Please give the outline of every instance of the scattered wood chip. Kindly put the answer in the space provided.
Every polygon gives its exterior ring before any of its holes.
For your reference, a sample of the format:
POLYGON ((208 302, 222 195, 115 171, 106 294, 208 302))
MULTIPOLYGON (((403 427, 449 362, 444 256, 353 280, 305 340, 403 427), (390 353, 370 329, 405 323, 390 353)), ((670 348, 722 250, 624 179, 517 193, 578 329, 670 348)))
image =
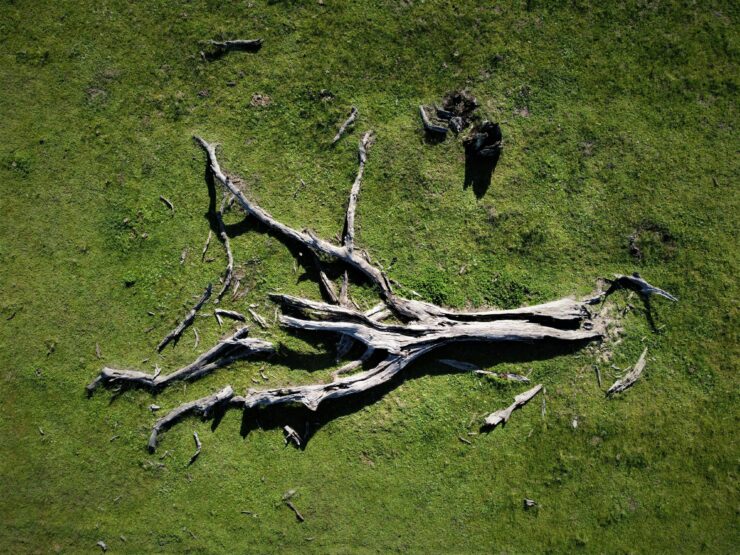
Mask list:
POLYGON ((181 253, 180 258, 180 265, 183 265, 186 259, 189 252, 189 248, 185 247, 181 253))
POLYGON ((523 505, 525 510, 527 510, 533 508, 537 506, 537 504, 534 500, 526 498, 523 501, 523 505))
POLYGON ((472 445, 472 442, 469 440, 461 436, 458 436, 458 438, 461 442, 466 444, 468 445, 472 445))
POLYGON ((101 548, 103 552, 107 552, 108 548, 107 544, 103 541, 101 540, 97 542, 96 541, 96 545, 101 548))
POLYGON ((100 347, 98 343, 96 343, 95 348, 95 352, 97 359, 101 359, 102 357, 101 351, 100 347))
POLYGON ((38 430, 41 436, 44 436, 45 434, 44 430, 43 430, 39 425, 38 430))
POLYGON ((624 376, 613 384, 606 393, 607 396, 611 396, 615 394, 623 391, 634 385, 641 375, 646 365, 646 356, 648 349, 645 348, 634 367, 624 376))
POLYGON ((160 406, 155 404, 151 404, 149 407, 149 410, 153 412, 159 411, 161 407, 160 406))

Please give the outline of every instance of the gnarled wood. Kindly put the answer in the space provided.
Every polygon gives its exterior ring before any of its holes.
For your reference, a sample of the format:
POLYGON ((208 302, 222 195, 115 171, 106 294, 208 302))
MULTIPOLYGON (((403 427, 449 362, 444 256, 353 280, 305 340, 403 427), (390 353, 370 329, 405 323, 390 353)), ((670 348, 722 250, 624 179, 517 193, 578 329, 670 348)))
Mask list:
POLYGON ((657 295, 673 301, 677 303, 678 299, 666 291, 652 285, 642 278, 639 273, 635 272, 631 276, 616 274, 611 286, 606 294, 607 296, 617 289, 623 288, 637 292, 642 297, 646 299, 653 295, 657 295))

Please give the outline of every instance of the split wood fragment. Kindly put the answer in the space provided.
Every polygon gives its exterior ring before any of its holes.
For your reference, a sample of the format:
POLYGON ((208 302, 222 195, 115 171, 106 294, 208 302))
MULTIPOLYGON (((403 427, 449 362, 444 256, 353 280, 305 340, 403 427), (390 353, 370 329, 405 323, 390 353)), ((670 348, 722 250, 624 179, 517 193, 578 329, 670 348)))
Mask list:
POLYGON ((448 131, 447 127, 442 126, 434 124, 429 118, 427 114, 423 105, 419 105, 419 110, 423 125, 426 131, 430 133, 441 135, 446 135, 447 131, 448 131))
POLYGON ((159 198, 170 210, 174 211, 174 206, 172 202, 164 196, 160 195, 159 198))

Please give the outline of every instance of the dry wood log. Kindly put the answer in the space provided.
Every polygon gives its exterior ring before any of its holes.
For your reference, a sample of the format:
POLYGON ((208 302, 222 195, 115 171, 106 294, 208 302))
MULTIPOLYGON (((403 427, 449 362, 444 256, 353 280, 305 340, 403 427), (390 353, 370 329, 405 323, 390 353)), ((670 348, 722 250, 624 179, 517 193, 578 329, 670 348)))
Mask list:
POLYGON ((223 219, 223 212, 225 208, 226 198, 225 194, 221 204, 221 208, 215 215, 219 229, 219 236, 224 246, 227 256, 227 266, 224 273, 223 283, 222 287, 215 300, 215 303, 218 304, 223 296, 226 292, 231 284, 233 272, 234 261, 229 239, 223 219))
POLYGON ((652 285, 642 278, 639 273, 635 272, 630 276, 615 274, 615 278, 605 296, 609 296, 614 291, 622 288, 631 290, 637 292, 642 298, 647 299, 653 295, 661 296, 677 303, 678 299, 664 290, 656 287, 652 285))
POLYGON ((343 123, 338 131, 334 137, 332 141, 332 145, 336 144, 344 134, 349 126, 354 123, 358 115, 358 111, 356 107, 352 106, 348 117, 343 123))
POLYGON ((201 452, 202 446, 201 442, 197 433, 194 430, 193 434, 196 447, 196 451, 194 453, 191 457, 187 465, 188 466, 192 465, 199 456, 201 452))
POLYGON ((634 385, 641 375, 646 365, 646 357, 648 349, 645 348, 634 367, 626 374, 622 378, 618 380, 607 390, 606 395, 610 396, 623 391, 634 385))
POLYGON ((188 313, 179 325, 173 330, 161 341, 157 347, 157 351, 160 352, 172 341, 176 343, 183 332, 193 321, 196 314, 205 303, 207 302, 211 295, 212 291, 212 284, 208 284, 202 296, 196 304, 188 313))
POLYGON ((493 429, 500 424, 505 425, 508 421, 513 411, 526 405, 542 388, 542 384, 539 384, 534 387, 516 396, 513 403, 509 407, 493 412, 485 418, 484 425, 487 428, 493 429))
POLYGON ((234 396, 234 392, 231 386, 227 386, 213 394, 191 402, 183 404, 168 413, 168 414, 156 421, 149 438, 148 447, 150 452, 154 452, 156 448, 159 433, 167 429, 186 416, 193 414, 208 418, 212 410, 219 405, 229 400, 234 396))
POLYGON ((227 317, 238 321, 245 322, 247 318, 242 314, 236 311, 223 309, 215 309, 215 313, 222 317, 227 317))
POLYGON ((103 368, 99 376, 87 386, 89 394, 99 385, 116 385, 125 384, 136 387, 140 387, 156 391, 177 380, 194 380, 215 370, 227 366, 235 361, 262 355, 268 355, 273 353, 275 349, 271 343, 262 340, 247 337, 249 330, 246 326, 237 330, 230 336, 220 341, 212 348, 199 356, 191 363, 167 375, 161 375, 157 372, 150 374, 135 370, 124 370, 107 367, 103 368))
POLYGON ((448 131, 447 127, 442 126, 434 124, 429 118, 427 114, 423 105, 419 105, 419 110, 422 122, 425 130, 429 133, 440 135, 446 135, 447 131, 448 131))

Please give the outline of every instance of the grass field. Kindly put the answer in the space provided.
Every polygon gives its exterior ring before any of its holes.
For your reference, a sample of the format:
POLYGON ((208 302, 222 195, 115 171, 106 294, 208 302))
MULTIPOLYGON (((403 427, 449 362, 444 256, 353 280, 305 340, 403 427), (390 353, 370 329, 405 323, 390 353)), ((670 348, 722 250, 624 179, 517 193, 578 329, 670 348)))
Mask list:
MULTIPOLYGON (((0 4, 0 385, 0 551, 10 553, 93 553, 102 539, 113 553, 570 553, 732 553, 738 550, 738 212, 738 4, 731 2, 592 2, 366 1, 249 1, 84 2, 3 0, 0 4), (465 355, 494 370, 526 373, 546 387, 547 413, 541 416, 539 400, 515 414, 506 428, 471 437, 483 415, 507 405, 522 388, 447 370, 431 359, 417 365, 410 379, 339 414, 318 415, 322 425, 304 451, 284 447, 281 430, 269 425, 242 436, 240 414, 228 412, 213 434, 210 423, 189 419, 164 435, 156 455, 145 451, 154 402, 167 409, 231 383, 238 391, 253 386, 263 363, 245 362, 153 398, 145 391, 83 393, 102 365, 172 369, 195 358, 192 333, 159 357, 153 348, 210 280, 216 282, 226 264, 222 246, 213 240, 208 264, 199 255, 209 229, 203 153, 191 142, 193 133, 219 143, 224 168, 243 177, 249 195, 282 221, 329 238, 340 233, 361 131, 376 131, 359 206, 357 242, 399 282, 429 300, 454 307, 515 306, 593 292, 597 278, 635 271, 676 295, 680 303, 656 302, 652 330, 639 303, 622 318, 623 341, 611 347, 615 366, 625 369, 648 347, 647 373, 633 389, 609 401, 602 391, 621 373, 603 364, 604 388, 597 386, 589 350, 552 357, 533 351, 511 355, 486 346, 465 355), (429 145, 423 137, 416 107, 462 87, 478 96, 481 114, 502 124, 505 146, 489 190, 481 199, 463 188, 464 154, 459 139, 429 145), (233 53, 209 63, 200 59, 201 40, 258 37, 266 41, 259 53, 233 53), (352 104, 361 112, 353 131, 331 149, 330 140, 352 104), (289 488, 306 520, 302 525, 280 499, 289 488), (205 444, 200 459, 188 469, 195 429, 205 444), (643 258, 631 255, 628 237, 637 231, 643 258), (251 105, 255 93, 270 97, 267 106, 251 105), (539 502, 535 511, 522 509, 525 496, 539 502), (160 203, 159 194, 173 200, 174 213, 160 203)), ((248 295, 224 306, 243 311, 250 302, 271 319, 270 291, 320 296, 281 242, 248 224, 234 227, 232 246, 248 295)), ((271 385, 328 379, 334 342, 312 343, 255 325, 255 335, 284 343, 296 364, 267 366, 271 385)), ((212 345, 222 333, 213 318, 198 318, 201 348, 212 345)), ((373 290, 354 284, 350 291, 362 306, 374 304, 373 290)), ((237 225, 243 217, 234 209, 226 222, 237 225)))

